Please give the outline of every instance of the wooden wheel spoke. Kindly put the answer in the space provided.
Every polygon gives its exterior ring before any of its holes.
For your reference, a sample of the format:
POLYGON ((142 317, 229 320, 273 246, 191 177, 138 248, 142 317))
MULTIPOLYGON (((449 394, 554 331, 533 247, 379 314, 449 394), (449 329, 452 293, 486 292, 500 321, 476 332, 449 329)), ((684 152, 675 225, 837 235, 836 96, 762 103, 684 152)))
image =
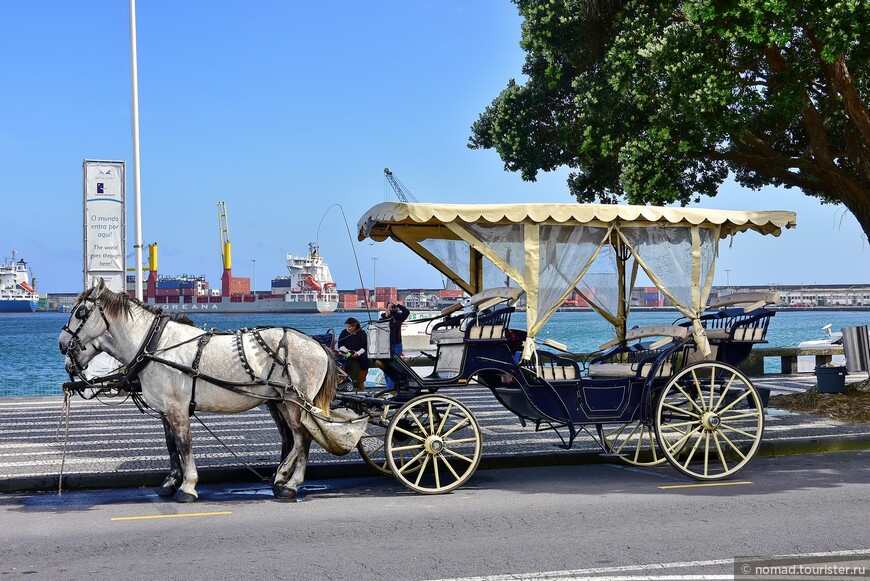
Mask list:
POLYGON ((461 454, 453 450, 449 449, 444 449, 443 452, 449 454, 454 457, 465 461, 470 464, 474 462, 474 459, 461 454))
POLYGON ((743 393, 727 406, 721 410, 717 411, 720 415, 728 411, 740 402, 747 398, 750 394, 750 390, 746 389, 743 393))
POLYGON ((686 469, 691 462, 703 438, 703 437, 700 433, 695 443, 687 457, 683 465, 686 469))
POLYGON ((720 423, 719 430, 721 431, 726 429, 751 439, 755 439, 756 435, 742 430, 730 425, 724 423, 720 423))
POLYGON ((428 464, 429 460, 431 456, 427 455, 423 460, 422 465, 418 473, 415 483, 416 486, 418 486, 428 464))
POLYGON ((457 473, 452 466, 447 460, 442 458, 442 462, 448 469, 452 474, 457 482, 461 478, 459 474, 457 474, 457 473))
POLYGON ((709 475, 709 463, 710 441, 710 432, 705 432, 704 455, 704 474, 705 476, 709 475))
POLYGON ((438 434, 441 433, 445 426, 450 415, 451 411, 453 407, 453 403, 451 402, 446 409, 439 425, 437 429, 434 433, 438 434))
MULTIPOLYGON (((694 369, 691 372, 692 378, 692 382, 697 392, 699 400, 703 404, 705 404, 705 396, 700 382, 694 369)), ((689 398, 687 394, 685 394, 687 398, 691 401, 694 399, 689 398)))
POLYGON ((425 442, 425 438, 417 434, 404 429, 398 426, 393 429, 397 432, 406 435, 415 439, 421 442, 425 442))
MULTIPOLYGON (((426 454, 425 449, 416 455, 410 460, 405 463, 399 470, 399 473, 403 474, 408 471, 411 467, 415 466, 417 461, 426 454)), ((423 463, 423 468, 425 468, 426 463, 428 460, 428 455, 427 458, 423 463)), ((422 467, 421 470, 422 473, 422 467)))
POLYGON ((398 446, 391 448, 394 452, 418 450, 424 448, 424 444, 410 444, 403 446, 398 446))
POLYGON ((719 432, 719 436, 726 441, 726 443, 742 458, 740 459, 745 459, 746 457, 740 449, 723 433, 719 432))
MULTIPOLYGON (((693 413, 688 410, 663 402, 662 406, 666 408, 679 413, 685 416, 693 418, 700 419, 701 414, 700 409, 698 414, 693 413)), ((698 409, 696 405, 692 401, 694 408, 698 409)))
POLYGON ((736 374, 732 374, 730 378, 724 387, 716 404, 714 408, 713 406, 713 411, 717 411, 722 403, 727 392, 730 390, 735 378, 737 377, 736 374))
POLYGON ((700 426, 694 430, 687 431, 684 436, 674 443, 673 445, 667 446, 667 450, 672 454, 674 454, 685 445, 693 433, 700 430, 700 426))
MULTIPOLYGON (((429 428, 429 434, 435 433, 435 426, 434 424, 435 420, 433 407, 431 399, 427 403, 428 410, 429 428)), ((424 432, 425 434, 425 429, 424 432)))
POLYGON ((435 484, 437 489, 441 489, 441 483, 440 474, 438 466, 438 455, 434 455, 430 458, 432 458, 432 463, 435 480, 435 484))
MULTIPOLYGON (((687 394, 680 385, 675 385, 676 389, 684 396, 686 401, 694 408, 699 416, 703 414, 704 410, 699 407, 695 402, 694 399, 687 394)), ((685 413, 689 413, 685 410, 682 410, 682 408, 678 408, 666 403, 664 405, 684 412, 685 413)), ((703 396, 702 399, 703 402, 703 396)))
MULTIPOLYGON (((635 453, 634 458, 635 462, 637 462, 643 449, 644 436, 643 429, 640 436, 637 440, 637 443, 635 447, 635 453)), ((649 447, 652 453, 653 457, 653 461, 657 461, 657 456, 655 442, 651 431, 647 431, 647 434, 649 442, 649 447)))
POLYGON ((444 440, 445 446, 450 445, 466 443, 475 442, 477 441, 477 437, 471 435, 470 437, 458 439, 444 440))
MULTIPOLYGON (((407 415, 411 417, 418 427, 420 432, 424 437, 419 439, 425 439, 425 436, 429 434, 426 429, 420 421, 417 415, 412 409, 408 409, 407 415)), ((403 430, 401 430, 405 433, 411 435, 411 433, 403 430)), ((397 430, 402 429, 397 426, 397 430)))
POLYGON ((719 416, 722 421, 728 421, 737 419, 756 418, 759 416, 759 412, 757 410, 753 411, 751 410, 746 412, 724 415, 720 414, 719 416))
POLYGON ((448 431, 442 435, 443 438, 447 438, 455 431, 470 425, 470 420, 468 417, 464 417, 463 419, 454 426, 448 431))
POLYGON ((687 426, 696 425, 698 424, 698 420, 689 420, 691 421, 669 423, 663 426, 667 428, 676 430, 676 428, 687 426))
POLYGON ((723 468, 726 472, 730 469, 726 461, 725 456, 720 445, 719 440, 719 435, 717 432, 713 432, 713 438, 717 453, 722 464, 723 468))

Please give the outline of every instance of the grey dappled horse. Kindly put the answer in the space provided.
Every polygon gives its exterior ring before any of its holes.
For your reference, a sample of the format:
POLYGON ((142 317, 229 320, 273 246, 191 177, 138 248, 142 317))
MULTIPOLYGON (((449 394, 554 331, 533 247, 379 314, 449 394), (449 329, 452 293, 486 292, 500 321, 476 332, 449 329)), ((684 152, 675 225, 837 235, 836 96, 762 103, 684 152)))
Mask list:
POLYGON ((190 416, 193 411, 236 413, 267 403, 282 430, 282 458, 273 481, 273 493, 280 498, 293 498, 304 477, 312 437, 301 421, 304 406, 327 414, 337 384, 337 370, 334 359, 316 340, 296 330, 281 328, 262 328, 225 333, 210 332, 171 320, 161 309, 147 305, 125 294, 107 290, 102 280, 80 295, 68 322, 59 335, 59 349, 66 357, 66 368, 70 374, 79 373, 98 352, 105 352, 124 364, 129 377, 138 377, 141 387, 141 400, 162 415, 170 459, 170 472, 159 489, 162 496, 175 495, 177 502, 195 501, 198 476, 191 448, 190 416))

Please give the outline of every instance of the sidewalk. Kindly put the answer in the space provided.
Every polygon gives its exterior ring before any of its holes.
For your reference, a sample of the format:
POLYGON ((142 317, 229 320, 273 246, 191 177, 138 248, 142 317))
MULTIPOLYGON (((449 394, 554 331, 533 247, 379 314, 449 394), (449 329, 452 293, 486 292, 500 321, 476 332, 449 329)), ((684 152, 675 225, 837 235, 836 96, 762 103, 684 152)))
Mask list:
MULTIPOLYGON (((111 406, 92 400, 72 399, 65 459, 63 454, 65 426, 61 425, 62 397, 0 398, 0 492, 56 490, 63 461, 63 489, 126 486, 158 486, 169 469, 161 422, 155 417, 141 414, 130 401, 111 406)), ((523 428, 515 416, 503 408, 487 389, 470 385, 438 392, 467 402, 480 423, 485 438, 480 470, 492 467, 616 462, 620 460, 601 456, 601 451, 591 437, 581 433, 570 451, 558 447, 560 440, 551 432, 536 433, 531 427, 523 428)), ((244 464, 249 464, 265 477, 271 475, 279 460, 280 440, 271 418, 264 408, 232 415, 201 414, 202 421, 233 450, 231 454, 196 421, 193 425, 194 452, 201 482, 254 481, 256 477, 244 464)), ((870 424, 849 424, 814 416, 769 408, 760 455, 776 455, 870 448, 870 424)), ((373 471, 365 465, 355 450, 342 457, 332 456, 313 444, 307 476, 309 480, 340 476, 372 475, 373 471)), ((756 386, 770 388, 773 394, 801 392, 816 384, 813 374, 773 375, 752 379, 756 386)), ((866 374, 848 376, 849 382, 866 378, 866 374)))

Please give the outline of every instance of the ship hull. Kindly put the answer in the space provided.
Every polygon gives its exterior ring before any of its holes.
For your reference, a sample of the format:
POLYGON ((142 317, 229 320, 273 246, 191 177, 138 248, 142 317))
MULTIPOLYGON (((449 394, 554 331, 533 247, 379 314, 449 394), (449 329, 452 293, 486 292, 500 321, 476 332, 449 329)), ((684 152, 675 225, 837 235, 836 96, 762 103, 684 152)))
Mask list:
POLYGON ((13 299, 9 300, 0 300, 0 313, 17 312, 35 312, 37 309, 38 301, 22 299, 13 299))
POLYGON ((199 313, 240 314, 263 313, 332 313, 337 309, 338 305, 337 301, 286 301, 280 298, 270 299, 260 299, 253 301, 232 301, 225 297, 221 297, 221 302, 214 302, 202 303, 194 302, 156 303, 150 298, 147 303, 170 313, 199 313))

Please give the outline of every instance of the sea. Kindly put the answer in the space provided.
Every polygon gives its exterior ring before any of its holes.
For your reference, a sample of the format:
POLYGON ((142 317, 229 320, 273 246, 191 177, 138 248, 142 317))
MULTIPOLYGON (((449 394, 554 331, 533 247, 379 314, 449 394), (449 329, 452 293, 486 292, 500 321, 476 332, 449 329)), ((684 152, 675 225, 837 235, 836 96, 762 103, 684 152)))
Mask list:
MULTIPOLYGON (((0 397, 37 396, 56 396, 62 394, 61 384, 69 379, 64 370, 64 359, 58 348, 58 337, 62 328, 71 316, 67 313, 0 313, 0 397)), ((768 347, 795 346, 802 341, 827 338, 822 327, 831 323, 833 331, 840 331, 843 327, 870 325, 870 310, 809 310, 780 310, 772 320, 767 335, 768 347)), ((231 330, 261 326, 287 326, 311 334, 317 334, 332 330, 337 334, 343 327, 344 320, 351 315, 364 322, 371 319, 364 311, 325 314, 190 314, 196 324, 204 329, 231 330)), ((567 345, 572 352, 591 352, 614 336, 609 324, 597 314, 587 311, 556 312, 539 339, 551 338, 567 345)), ((674 323, 680 316, 673 310, 636 311, 630 315, 629 326, 664 325, 674 323)), ((514 313, 511 326, 515 328, 525 328, 525 312, 514 313)), ((775 372, 777 361, 768 359, 769 372, 775 372)))

